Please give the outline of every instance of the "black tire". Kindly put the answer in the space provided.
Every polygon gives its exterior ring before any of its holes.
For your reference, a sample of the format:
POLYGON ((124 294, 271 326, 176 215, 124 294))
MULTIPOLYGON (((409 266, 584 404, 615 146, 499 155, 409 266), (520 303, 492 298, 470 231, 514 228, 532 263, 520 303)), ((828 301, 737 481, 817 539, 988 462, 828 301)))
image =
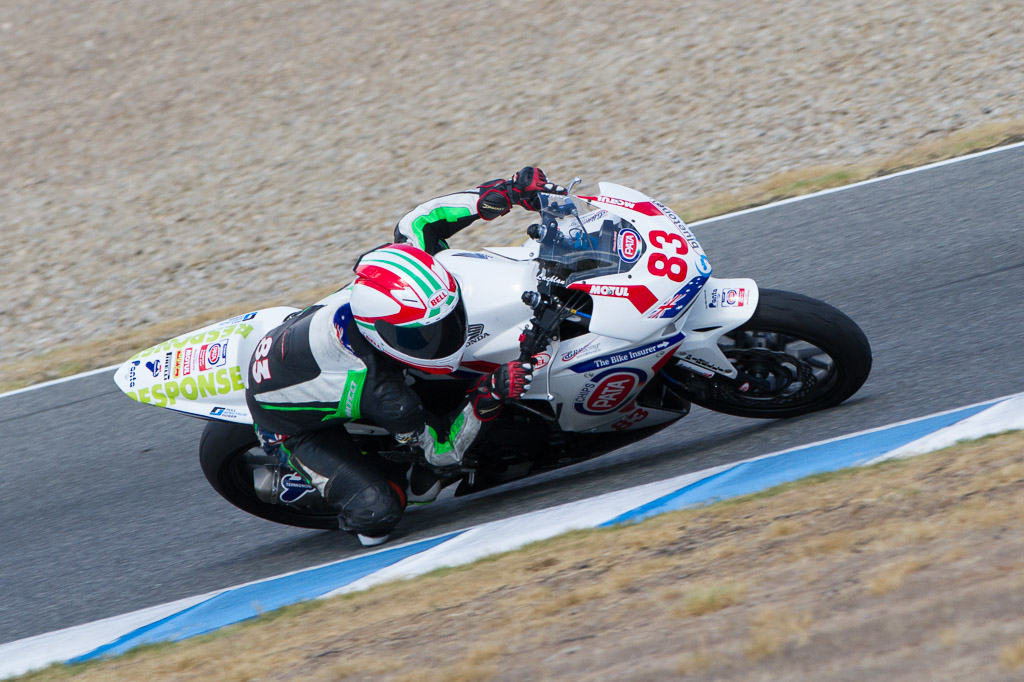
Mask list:
POLYGON ((252 426, 214 421, 209 421, 204 430, 200 444, 200 464, 203 472, 212 487, 226 500, 240 509, 263 519, 286 525, 304 528, 329 530, 338 528, 337 512, 327 509, 306 509, 296 506, 265 503, 257 497, 253 488, 253 468, 269 461, 260 448, 252 426))
POLYGON ((872 363, 870 345, 864 333, 854 321, 837 309, 819 300, 787 291, 761 289, 757 308, 749 321, 723 337, 719 344, 725 354, 738 370, 758 380, 742 391, 742 384, 719 376, 708 379, 683 369, 679 364, 670 369, 669 378, 677 381, 689 399, 701 406, 714 411, 737 416, 757 418, 789 418, 838 405, 854 394, 868 378, 872 363))

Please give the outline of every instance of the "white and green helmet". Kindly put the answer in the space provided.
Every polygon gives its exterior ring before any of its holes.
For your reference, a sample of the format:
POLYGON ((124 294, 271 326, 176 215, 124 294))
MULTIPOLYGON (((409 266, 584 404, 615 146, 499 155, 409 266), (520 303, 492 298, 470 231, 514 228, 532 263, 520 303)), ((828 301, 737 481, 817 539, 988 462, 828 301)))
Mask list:
POLYGON ((424 251, 409 244, 392 244, 365 254, 356 265, 356 279, 352 286, 351 309, 359 331, 377 349, 407 365, 435 374, 451 373, 458 367, 463 355, 467 339, 466 313, 457 283, 451 274, 437 261, 424 251))

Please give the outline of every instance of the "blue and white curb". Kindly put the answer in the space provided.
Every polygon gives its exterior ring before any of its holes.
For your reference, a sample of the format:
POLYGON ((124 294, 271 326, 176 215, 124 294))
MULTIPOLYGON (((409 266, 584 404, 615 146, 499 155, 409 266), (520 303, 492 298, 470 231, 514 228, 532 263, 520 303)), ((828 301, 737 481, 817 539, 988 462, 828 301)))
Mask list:
POLYGON ((1024 397, 1023 393, 725 465, 477 526, 466 530, 388 548, 343 560, 5 644, 0 646, 0 677, 16 675, 57 662, 79 662, 115 655, 144 644, 185 639, 237 623, 288 604, 360 590, 392 580, 415 577, 438 568, 456 566, 572 530, 638 521, 655 515, 754 492, 814 474, 937 450, 960 441, 1011 430, 1024 430, 1024 397))

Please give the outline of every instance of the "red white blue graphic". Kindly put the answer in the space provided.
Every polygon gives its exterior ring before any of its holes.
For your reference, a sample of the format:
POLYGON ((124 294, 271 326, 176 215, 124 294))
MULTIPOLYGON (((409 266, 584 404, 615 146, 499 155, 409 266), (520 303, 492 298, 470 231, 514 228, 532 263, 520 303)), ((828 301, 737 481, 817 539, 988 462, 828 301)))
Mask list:
POLYGON ((656 308, 647 316, 651 318, 664 318, 669 319, 674 318, 680 314, 691 302, 707 281, 707 277, 698 275, 693 278, 669 300, 656 308))
POLYGON ((643 252, 643 241, 638 231, 630 227, 625 227, 619 231, 617 246, 619 256, 622 261, 628 263, 633 263, 640 259, 643 252))
POLYGON ((595 377, 583 387, 574 402, 574 409, 583 414, 594 415, 606 414, 616 411, 628 401, 636 390, 640 386, 646 381, 646 372, 630 368, 623 368, 610 370, 595 377))

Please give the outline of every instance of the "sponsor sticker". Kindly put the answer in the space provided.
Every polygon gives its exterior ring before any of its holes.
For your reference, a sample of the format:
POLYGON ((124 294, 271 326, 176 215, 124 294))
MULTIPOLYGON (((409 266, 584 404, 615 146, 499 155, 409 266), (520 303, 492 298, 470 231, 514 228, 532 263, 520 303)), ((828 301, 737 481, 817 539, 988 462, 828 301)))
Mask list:
POLYGON ((697 356, 685 352, 683 353, 677 353, 676 356, 681 361, 712 372, 728 375, 732 373, 732 368, 721 367, 709 361, 697 356))
POLYGON ((228 407, 215 406, 209 413, 210 416, 219 417, 225 419, 247 419, 251 416, 247 412, 228 407))
POLYGON ((569 362, 581 355, 586 353, 587 354, 600 350, 600 345, 597 341, 592 339, 584 345, 568 351, 561 356, 561 360, 564 362, 569 362))
POLYGON ((742 288, 738 289, 726 289, 722 290, 722 307, 740 307, 744 306, 746 299, 746 290, 742 288))
POLYGON ((153 377, 157 377, 161 372, 162 364, 160 359, 154 359, 156 360, 147 361, 144 366, 150 371, 153 377))
POLYGON ((619 231, 618 240, 618 253, 621 260, 627 263, 633 263, 637 261, 642 254, 643 248, 643 242, 639 233, 633 227, 626 227, 619 231))
POLYGON ((591 415, 599 415, 614 412, 625 404, 637 388, 646 381, 646 373, 634 369, 625 368, 609 370, 596 376, 584 385, 574 401, 574 409, 581 413, 591 415))
POLYGON ((257 316, 258 311, 254 311, 241 315, 233 317, 218 324, 220 325, 231 325, 250 320, 257 316))
POLYGON ((747 303, 748 291, 744 288, 724 288, 711 290, 706 297, 706 304, 708 308, 724 307, 742 307, 747 303))
POLYGON ((472 345, 490 336, 490 334, 484 331, 485 328, 483 324, 477 323, 475 324, 470 324, 467 329, 468 335, 467 345, 472 345))
POLYGON ((305 495, 314 490, 314 486, 306 482, 299 476, 295 474, 287 474, 281 478, 281 491, 278 498, 283 502, 288 503, 293 503, 297 501, 305 495))
POLYGON ((178 380, 174 379, 142 388, 137 391, 127 391, 126 395, 139 402, 155 405, 159 407, 172 407, 179 398, 192 401, 202 398, 224 395, 237 391, 241 391, 245 388, 241 373, 241 369, 237 366, 219 368, 213 372, 202 373, 194 377, 188 376, 178 380))
POLYGON ((597 357, 571 367, 572 371, 576 373, 584 373, 601 369, 626 362, 632 361, 666 350, 680 342, 686 336, 681 332, 672 336, 653 343, 597 357))
POLYGON ((603 195, 599 195, 596 200, 600 202, 631 209, 635 207, 635 203, 613 197, 603 195))
POLYGON ((666 206, 654 200, 653 205, 675 225, 679 229, 687 243, 696 251, 701 252, 699 242, 690 230, 676 213, 666 206))
POLYGON ((657 301, 657 297, 644 285, 614 285, 586 284, 582 282, 570 284, 569 289, 584 290, 592 296, 626 298, 639 312, 644 313, 652 307, 657 301))
POLYGON ((200 348, 198 352, 198 361, 199 371, 206 371, 213 368, 225 365, 227 361, 227 347, 228 341, 223 341, 218 343, 205 345, 200 348))
POLYGON ((653 216, 659 215, 661 212, 655 203, 645 201, 637 202, 633 202, 619 198, 605 195, 593 196, 587 196, 579 195, 581 199, 592 202, 603 203, 636 211, 644 215, 653 216))
POLYGON ((540 369, 546 366, 551 362, 551 355, 545 352, 542 352, 538 354, 533 356, 534 365, 534 369, 540 369))

